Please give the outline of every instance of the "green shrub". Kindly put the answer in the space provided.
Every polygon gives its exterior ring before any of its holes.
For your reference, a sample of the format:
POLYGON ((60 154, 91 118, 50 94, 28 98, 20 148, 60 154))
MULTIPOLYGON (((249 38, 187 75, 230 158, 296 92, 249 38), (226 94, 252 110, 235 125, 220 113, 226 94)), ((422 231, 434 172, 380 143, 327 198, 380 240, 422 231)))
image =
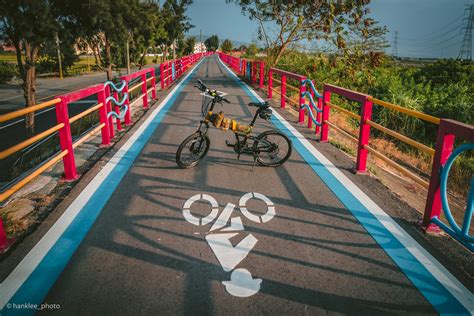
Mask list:
POLYGON ((57 72, 59 71, 59 67, 56 61, 51 58, 52 57, 47 56, 43 56, 39 58, 36 64, 36 71, 38 74, 49 73, 57 72))
POLYGON ((17 68, 15 64, 0 61, 0 84, 3 84, 12 79, 13 77, 18 75, 17 68))

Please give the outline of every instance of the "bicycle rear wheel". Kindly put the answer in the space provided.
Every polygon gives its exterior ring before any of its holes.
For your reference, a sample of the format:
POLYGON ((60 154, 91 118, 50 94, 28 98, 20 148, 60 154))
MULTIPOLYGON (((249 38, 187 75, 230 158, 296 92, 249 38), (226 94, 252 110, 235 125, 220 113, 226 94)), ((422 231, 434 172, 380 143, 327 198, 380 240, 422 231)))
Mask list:
POLYGON ((255 141, 253 145, 253 150, 257 155, 257 162, 262 165, 266 166, 275 167, 281 165, 288 160, 292 153, 292 149, 291 140, 285 135, 275 130, 269 130, 263 132, 257 136, 255 141))
POLYGON ((197 165, 200 159, 202 159, 207 153, 209 149, 210 145, 210 140, 207 135, 203 136, 200 132, 196 132, 185 139, 180 145, 177 151, 176 156, 176 161, 179 167, 184 169, 191 168, 197 165))

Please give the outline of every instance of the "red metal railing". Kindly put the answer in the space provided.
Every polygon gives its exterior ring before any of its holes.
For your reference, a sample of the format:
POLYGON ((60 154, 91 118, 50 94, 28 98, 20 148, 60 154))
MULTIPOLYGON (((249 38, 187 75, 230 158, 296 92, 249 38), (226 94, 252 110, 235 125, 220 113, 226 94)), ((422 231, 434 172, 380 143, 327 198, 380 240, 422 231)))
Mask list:
MULTIPOLYGON (((439 218, 442 210, 442 206, 440 192, 440 177, 441 171, 453 151, 455 139, 460 138, 474 144, 474 126, 451 120, 445 119, 441 119, 440 125, 438 131, 436 143, 436 149, 433 161, 428 193, 422 225, 424 229, 431 231, 435 231, 439 230, 438 226, 432 222, 432 218, 439 218)), ((473 202, 468 200, 468 206, 473 202)), ((473 199, 472 195, 470 198, 473 199)))
POLYGON ((265 79, 265 64, 263 61, 259 60, 242 59, 231 56, 223 53, 219 53, 219 57, 226 63, 235 71, 239 73, 243 77, 247 72, 247 65, 250 64, 250 76, 249 80, 251 84, 255 84, 258 80, 258 85, 260 89, 264 89, 265 79))
POLYGON ((296 105, 298 109, 299 113, 299 123, 304 123, 304 110, 302 106, 305 102, 302 96, 305 91, 306 91, 306 87, 302 84, 306 77, 301 75, 286 71, 274 68, 270 68, 268 75, 268 98, 272 98, 274 92, 280 94, 281 98, 280 102, 281 108, 285 108, 286 102, 287 101, 296 105), (290 98, 289 98, 287 94, 287 88, 294 89, 299 95, 297 103, 290 98), (273 82, 275 81, 279 82, 281 85, 280 91, 273 89, 273 82), (296 80, 298 83, 298 87, 291 85, 287 82, 288 78, 296 80), (281 81, 274 78, 274 75, 278 75, 281 77, 281 81))
MULTIPOLYGON (((328 142, 329 126, 334 126, 329 122, 331 103, 331 94, 334 93, 339 95, 349 100, 355 101, 361 104, 361 115, 354 115, 350 117, 360 120, 360 125, 358 141, 358 145, 356 165, 356 170, 358 173, 362 173, 366 172, 366 168, 368 152, 364 146, 369 145, 370 131, 370 125, 367 124, 365 120, 371 118, 372 112, 372 102, 368 101, 368 96, 364 94, 339 87, 325 84, 323 92, 323 101, 322 99, 323 106, 321 135, 320 142, 328 142)), ((345 114, 351 115, 346 112, 345 114)))
POLYGON ((221 59, 225 62, 235 71, 239 73, 241 73, 242 69, 241 68, 241 59, 230 55, 226 54, 220 52, 219 55, 221 59))
MULTIPOLYGON (((369 153, 375 156, 396 169, 419 184, 429 189, 423 222, 423 227, 428 230, 433 230, 433 218, 438 218, 442 209, 439 192, 439 178, 440 170, 452 152, 454 137, 460 137, 474 143, 474 130, 473 126, 450 120, 444 120, 377 99, 365 94, 328 84, 324 84, 323 93, 319 96, 317 105, 322 111, 322 116, 318 111, 316 119, 317 124, 315 131, 317 135, 321 124, 320 142, 328 142, 330 128, 342 134, 357 144, 357 157, 355 169, 357 173, 365 173, 367 169, 367 161, 369 153), (434 161, 432 165, 432 171, 429 183, 370 146, 371 127, 375 129, 414 147, 430 156, 434 156, 434 161), (438 137, 435 150, 408 137, 374 122, 372 115, 372 109, 374 105, 381 106, 397 112, 417 118, 433 124, 441 124, 438 133, 438 137), (352 135, 330 121, 331 110, 335 110, 357 121, 359 126, 359 136, 352 135), (331 96, 337 94, 343 98, 360 104, 358 114, 352 112, 331 102, 331 96)), ((299 107, 299 124, 305 120, 303 106, 305 102, 304 95, 309 96, 305 93, 308 80, 303 76, 271 67, 267 76, 269 100, 273 97, 273 91, 281 95, 280 105, 281 109, 285 107, 287 100, 299 107), (299 91, 299 103, 287 97, 287 87, 299 91), (287 84, 287 77, 302 83, 299 88, 287 84), (281 84, 280 92, 274 88, 274 80, 281 84), (274 79, 275 74, 281 76, 281 80, 274 79)), ((223 53, 219 53, 220 59, 229 64, 234 71, 242 75, 246 74, 245 70, 240 65, 247 67, 247 62, 242 63, 241 59, 223 53)), ((309 111, 313 110, 309 103, 308 120, 308 127, 312 127, 309 111)), ((310 95, 314 97, 314 89, 310 89, 310 95)), ((252 60, 252 71, 256 62, 252 60)))
MULTIPOLYGON (((126 82, 125 87, 123 92, 128 94, 127 100, 124 102, 129 106, 130 110, 132 106, 141 99, 144 108, 148 108, 148 95, 151 91, 152 95, 152 99, 155 100, 156 98, 156 80, 154 68, 145 68, 134 73, 127 75, 121 77, 120 79, 126 82), (130 100, 130 96, 131 92, 141 87, 141 93, 131 104, 130 100), (129 87, 130 81, 136 78, 140 78, 139 82, 135 83, 132 87, 129 87), (147 83, 151 81, 151 86, 148 90, 147 83)), ((125 118, 125 124, 127 125, 131 124, 131 111, 127 111, 125 118)), ((120 124, 120 120, 117 119, 117 127, 120 131, 121 127, 120 124)))
MULTIPOLYGON (((55 106, 56 110, 57 124, 49 129, 5 150, 0 152, 1 160, 54 133, 59 131, 60 152, 45 162, 39 167, 0 194, 0 202, 4 201, 40 174, 62 159, 64 167, 64 180, 71 181, 78 178, 74 153, 76 148, 100 131, 101 135, 101 146, 110 146, 110 141, 114 134, 113 117, 107 114, 112 113, 112 101, 107 101, 111 93, 109 85, 103 84, 98 84, 61 95, 49 101, 27 108, 5 114, 0 116, 0 123, 49 107, 55 106), (70 124, 95 111, 99 111, 99 124, 81 137, 73 142, 70 124), (97 104, 70 118, 68 109, 70 104, 93 95, 97 96, 97 104)), ((144 108, 148 108, 148 95, 151 91, 152 99, 156 99, 156 79, 154 68, 146 68, 131 74, 119 78, 126 83, 122 93, 128 95, 125 104, 129 106, 125 118, 125 124, 131 124, 131 107, 137 102, 141 100, 144 108), (130 93, 141 86, 141 93, 134 101, 130 102, 130 93), (130 81, 140 77, 140 81, 129 88, 130 81), (151 83, 150 88, 146 88, 149 81, 151 83)), ((180 77, 189 67, 200 59, 204 54, 194 54, 175 61, 175 75, 172 79, 167 78, 168 82, 165 86, 166 89, 172 82, 180 77)), ((14 241, 7 238, 3 225, 2 219, 0 217, 0 253, 5 252, 14 241)), ((116 118, 116 123, 118 131, 122 128, 120 119, 116 118)), ((163 85, 164 76, 167 72, 161 72, 160 79, 163 85)), ((114 97, 118 101, 118 91, 113 91, 114 97)), ((118 115, 119 109, 116 105, 114 110, 118 115)), ((160 69, 165 66, 161 64, 160 69)))
POLYGON ((187 56, 185 56, 179 59, 164 62, 164 63, 160 64, 160 81, 162 90, 168 88, 171 84, 182 76, 191 65, 195 63, 199 60, 204 56, 211 54, 212 53, 197 53, 187 56))

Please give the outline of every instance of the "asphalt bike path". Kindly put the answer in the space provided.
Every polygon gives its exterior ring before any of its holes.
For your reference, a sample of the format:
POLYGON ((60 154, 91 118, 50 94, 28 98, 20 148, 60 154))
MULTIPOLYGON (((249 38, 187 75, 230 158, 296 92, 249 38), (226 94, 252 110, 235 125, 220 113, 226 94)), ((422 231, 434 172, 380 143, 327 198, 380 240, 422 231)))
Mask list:
MULTIPOLYGON (((223 111, 227 117, 249 124, 256 110, 246 104, 259 98, 232 74, 214 55, 201 61, 144 123, 69 208, 78 210, 67 219, 60 218, 61 227, 47 234, 52 241, 40 243, 41 249, 33 249, 28 262, 13 272, 2 285, 7 297, 2 304, 30 300, 61 305, 61 314, 136 314, 156 312, 162 314, 237 314, 403 313, 428 314, 450 311, 467 313, 473 301, 445 285, 459 286, 426 273, 425 266, 404 245, 404 237, 393 237, 380 217, 363 213, 364 207, 352 202, 347 189, 331 184, 338 178, 322 159, 311 158, 312 151, 275 110, 271 121, 257 120, 255 134, 268 129, 277 129, 293 137, 293 153, 286 163, 276 168, 255 166, 251 156, 238 157, 232 148, 226 146, 225 140, 234 141, 234 134, 213 128, 209 130, 211 145, 207 156, 193 169, 179 169, 175 161, 175 153, 180 143, 197 129, 201 115, 202 94, 193 86, 199 77, 208 87, 225 92, 232 104, 216 105, 215 111, 223 111)), ((5 314, 16 312, 4 307, 5 314)))

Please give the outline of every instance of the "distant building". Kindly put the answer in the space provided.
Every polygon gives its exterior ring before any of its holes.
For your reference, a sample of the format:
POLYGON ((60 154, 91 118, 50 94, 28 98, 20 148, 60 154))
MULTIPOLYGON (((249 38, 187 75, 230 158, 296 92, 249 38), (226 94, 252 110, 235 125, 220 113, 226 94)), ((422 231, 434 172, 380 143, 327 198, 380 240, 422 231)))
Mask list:
POLYGON ((205 44, 201 42, 197 42, 194 46, 194 53, 200 53, 207 52, 207 48, 205 44))

